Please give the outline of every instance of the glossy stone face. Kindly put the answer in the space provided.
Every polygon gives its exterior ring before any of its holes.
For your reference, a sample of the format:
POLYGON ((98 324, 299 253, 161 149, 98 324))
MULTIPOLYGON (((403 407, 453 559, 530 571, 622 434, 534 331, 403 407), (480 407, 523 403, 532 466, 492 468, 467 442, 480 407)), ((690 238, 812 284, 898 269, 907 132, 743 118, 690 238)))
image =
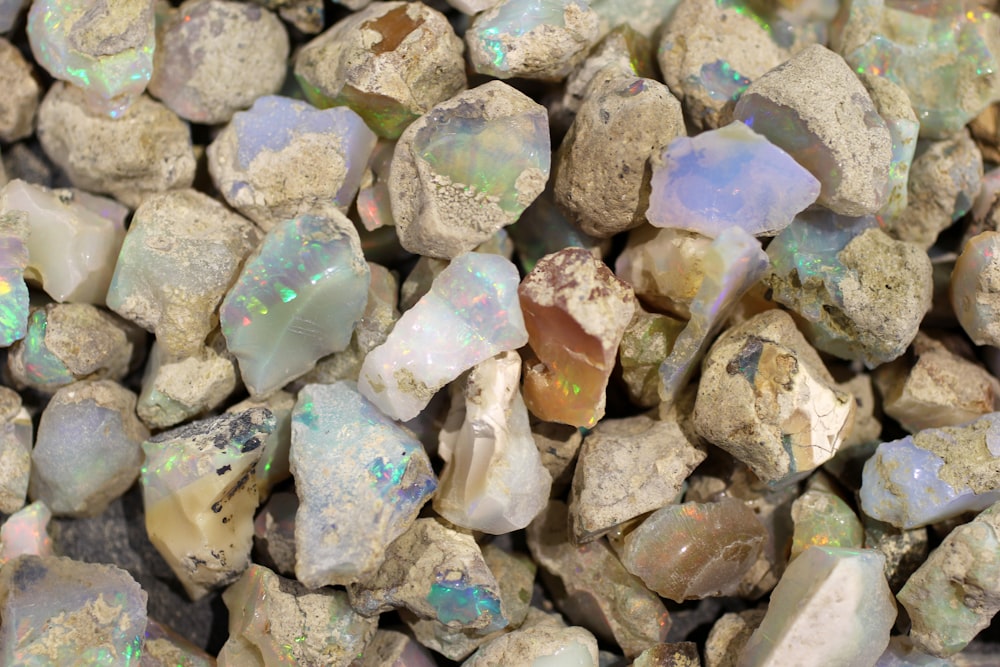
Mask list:
POLYGON ((20 213, 12 212, 0 216, 0 347, 5 347, 25 337, 27 331, 29 300, 28 288, 24 280, 24 273, 29 263, 29 252, 26 243, 29 232, 26 216, 20 213))
POLYGON ((357 236, 346 219, 332 219, 305 216, 286 221, 268 233, 258 249, 246 262, 240 276, 220 306, 220 324, 230 352, 237 357, 244 381, 253 395, 266 395, 311 369, 319 358, 347 347, 352 333, 365 308, 370 277, 357 236))
POLYGON ((3 388, 0 392, 0 400, 3 406, 3 421, 0 425, 0 468, 6 471, 0 482, 0 511, 9 514, 13 514, 23 507, 29 484, 33 438, 33 429, 31 416, 21 404, 21 400, 13 390, 3 388))
POLYGON ((650 205, 645 217, 655 226, 685 229, 713 238, 729 226, 740 226, 750 235, 773 235, 791 223, 794 216, 815 201, 820 191, 819 181, 785 152, 740 122, 736 121, 720 129, 702 133, 693 138, 681 137, 670 143, 661 156, 662 166, 654 166, 651 184, 650 205))
POLYGON ((36 501, 11 515, 0 527, 0 566, 21 555, 52 556, 52 540, 49 536, 47 529, 52 513, 42 501, 36 501))
POLYGON ((800 496, 792 505, 792 518, 795 524, 790 556, 793 559, 809 548, 817 546, 824 546, 857 549, 864 546, 864 533, 862 525, 848 504, 835 494, 818 490, 810 490, 800 496))

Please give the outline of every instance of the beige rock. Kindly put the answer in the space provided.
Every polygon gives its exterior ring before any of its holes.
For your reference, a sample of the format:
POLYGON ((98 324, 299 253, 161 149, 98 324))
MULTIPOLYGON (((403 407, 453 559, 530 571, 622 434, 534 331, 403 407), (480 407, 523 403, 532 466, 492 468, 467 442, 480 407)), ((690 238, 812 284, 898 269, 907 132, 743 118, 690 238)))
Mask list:
POLYGON ((766 610, 760 609, 752 609, 737 613, 728 613, 719 618, 713 626, 706 641, 705 650, 705 667, 737 667, 738 661, 743 648, 753 632, 763 619, 766 610))
POLYGON ((201 354, 173 362, 165 361, 158 343, 154 343, 143 378, 137 411, 140 418, 151 428, 163 428, 175 425, 221 405, 235 389, 237 381, 236 368, 233 360, 221 355, 212 347, 203 347, 201 354))
POLYGON ((1000 232, 985 231, 969 239, 955 264, 950 283, 950 299, 956 315, 962 327, 975 344, 1000 346, 1000 232))
POLYGON ((6 143, 13 142, 31 135, 34 129, 34 122, 39 102, 40 88, 33 76, 32 67, 24 58, 18 49, 7 40, 0 38, 0 87, 4 92, 0 105, 0 140, 6 143))

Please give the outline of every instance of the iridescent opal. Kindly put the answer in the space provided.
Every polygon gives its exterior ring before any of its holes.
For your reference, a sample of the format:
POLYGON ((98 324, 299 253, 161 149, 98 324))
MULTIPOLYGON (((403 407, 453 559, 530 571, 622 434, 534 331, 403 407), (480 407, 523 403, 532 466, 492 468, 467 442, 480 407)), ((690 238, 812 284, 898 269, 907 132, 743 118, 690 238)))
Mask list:
POLYGON ((128 210, 113 200, 65 190, 51 190, 19 180, 13 180, 0 191, 0 212, 25 211, 30 232, 27 241, 29 260, 25 275, 30 280, 36 281, 56 301, 82 302, 103 305, 117 257, 125 235, 124 220, 128 210))
POLYGON ((67 81, 83 89, 95 111, 116 117, 144 91, 152 75, 155 44, 153 0, 117 0, 113 2, 98 0, 40 0, 33 3, 28 18, 28 36, 35 59, 55 78, 67 81))
POLYGON ((659 229, 649 225, 644 225, 629 232, 626 246, 615 261, 615 272, 618 277, 632 286, 641 302, 656 310, 665 312, 686 322, 691 316, 690 305, 697 295, 704 277, 705 267, 703 259, 714 240, 697 233, 670 228, 659 229))
POLYGON ((577 626, 565 627, 559 616, 539 612, 530 615, 524 626, 497 638, 482 647, 464 663, 462 667, 492 667, 505 663, 510 655, 520 656, 524 664, 533 667, 599 667, 597 639, 587 630, 577 626))
POLYGON ((24 274, 29 264, 29 251, 27 245, 29 227, 27 216, 22 213, 12 211, 0 214, 0 347, 6 347, 26 336, 28 327, 29 297, 28 289, 24 279, 24 274))
POLYGON ((820 182, 782 150, 741 122, 735 121, 723 128, 702 133, 693 138, 679 137, 670 143, 660 157, 660 164, 653 167, 647 219, 655 226, 685 229, 714 238, 728 227, 738 226, 752 236, 773 236, 789 225, 797 214, 815 201, 820 191, 820 182))
POLYGON ((790 564, 772 594, 765 617, 748 641, 738 663, 739 667, 763 667, 767 665, 799 665, 803 667, 823 667, 831 665, 873 665, 889 643, 890 631, 896 618, 895 602, 883 574, 885 558, 878 551, 848 549, 817 546, 807 550, 790 564))
POLYGON ((172 629, 156 621, 152 618, 148 618, 142 650, 142 657, 139 667, 215 667, 216 663, 215 659, 182 637, 172 629))
POLYGON ((503 257, 484 253, 468 253, 453 260, 434 281, 430 291, 399 319, 386 341, 367 355, 361 370, 358 386, 362 394, 393 419, 411 420, 426 406, 436 391, 471 367, 503 351, 516 349, 527 343, 528 337, 517 295, 518 274, 515 266, 503 257))
POLYGON ((18 556, 27 554, 39 556, 48 556, 53 554, 52 541, 48 534, 47 529, 52 513, 43 502, 37 501, 12 514, 0 527, 0 567, 18 556))
POLYGON ((792 505, 791 515, 795 525, 791 549, 790 558, 794 559, 807 549, 816 546, 824 546, 857 549, 864 546, 864 531, 861 523, 848 504, 834 493, 817 489, 813 489, 802 494, 792 505))
POLYGON ((319 358, 348 347, 352 333, 364 310, 370 278, 357 235, 350 221, 333 211, 332 218, 322 218, 309 215, 287 220, 269 232, 255 253, 246 261, 242 273, 221 304, 220 323, 230 351, 238 359, 242 377, 252 395, 265 396, 311 369, 319 358))
POLYGON ((963 329, 977 345, 1000 346, 1000 291, 992 277, 1000 268, 1000 232, 985 231, 968 240, 954 266, 949 285, 950 299, 956 316, 963 329))
POLYGON ((115 566, 80 562, 66 558, 24 555, 6 564, 0 571, 0 613, 5 620, 0 631, 0 661, 5 665, 103 665, 119 667, 135 667, 139 665, 147 618, 146 610, 147 594, 126 571, 115 566))
POLYGON ((141 476, 147 530, 150 540, 170 566, 192 599, 199 599, 211 588, 234 582, 249 564, 253 532, 253 514, 259 502, 253 474, 265 437, 275 429, 275 419, 266 408, 253 408, 237 414, 227 414, 195 422, 157 435, 142 444, 146 457, 141 476))
POLYGON ((372 575, 384 561, 388 545, 411 526, 421 508, 438 487, 428 459, 420 443, 365 399, 352 382, 342 381, 329 385, 306 385, 299 393, 292 417, 291 468, 300 502, 296 515, 295 531, 297 579, 310 588, 351 583, 372 575))
POLYGON ((366 175, 358 192, 356 204, 358 214, 364 227, 369 231, 396 224, 392 215, 388 181, 390 168, 395 145, 394 142, 379 141, 370 157, 368 168, 371 173, 370 178, 366 175))
POLYGON ((623 334, 618 353, 619 362, 622 368, 622 378, 625 384, 631 401, 637 405, 649 408, 657 406, 660 402, 658 368, 670 353, 676 339, 685 326, 686 321, 670 316, 646 312, 637 304, 636 311, 631 321, 623 334))
POLYGON ((971 510, 982 510, 1000 499, 1000 475, 995 468, 1000 455, 1000 414, 995 411, 963 426, 928 429, 902 439, 879 444, 874 456, 865 463, 860 494, 861 507, 867 515, 905 529, 914 528, 957 516, 971 510))

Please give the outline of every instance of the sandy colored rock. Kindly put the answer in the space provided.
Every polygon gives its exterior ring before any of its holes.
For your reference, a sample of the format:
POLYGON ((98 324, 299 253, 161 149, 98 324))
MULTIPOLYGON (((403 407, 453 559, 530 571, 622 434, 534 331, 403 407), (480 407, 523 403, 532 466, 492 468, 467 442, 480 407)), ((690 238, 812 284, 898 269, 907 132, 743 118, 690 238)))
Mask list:
POLYGON ((137 411, 143 422, 152 428, 164 428, 175 425, 221 405, 236 388, 237 379, 235 361, 221 354, 211 347, 203 347, 198 355, 172 362, 165 359, 159 344, 154 343, 144 373, 137 411))
POLYGON ((670 228, 659 229, 649 225, 644 225, 630 232, 624 249, 615 262, 615 272, 617 277, 631 285, 642 302, 653 310, 664 311, 686 321, 690 316, 690 305, 697 295, 706 271, 704 263, 706 249, 711 245, 711 239, 694 232, 670 228))
POLYGON ((7 40, 0 38, 0 89, 6 91, 0 105, 0 140, 6 143, 13 142, 31 135, 34 129, 34 121, 39 102, 40 88, 33 76, 31 65, 25 60, 18 49, 7 40))
POLYGON ((11 514, 19 510, 25 503, 30 477, 33 428, 31 418, 28 412, 22 405, 20 396, 14 391, 6 387, 0 387, 0 453, 0 512, 11 514))
POLYGON ((766 610, 760 609, 752 609, 737 613, 728 613, 719 618, 714 624, 706 640, 705 649, 705 667, 737 667, 739 658, 743 648, 753 632, 763 619, 766 610))
POLYGON ((632 319, 622 337, 618 355, 622 370, 622 378, 626 386, 630 400, 635 404, 644 407, 653 407, 659 404, 659 367, 671 352, 674 342, 684 327, 684 321, 665 315, 645 311, 638 303, 632 319))

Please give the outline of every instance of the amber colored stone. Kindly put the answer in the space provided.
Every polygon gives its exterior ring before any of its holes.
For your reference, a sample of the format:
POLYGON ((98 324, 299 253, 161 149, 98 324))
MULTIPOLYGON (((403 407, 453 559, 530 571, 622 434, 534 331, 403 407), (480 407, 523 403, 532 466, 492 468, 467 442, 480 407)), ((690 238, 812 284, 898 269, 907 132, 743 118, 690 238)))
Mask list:
POLYGON ((424 23, 423 17, 411 18, 408 14, 406 5, 402 5, 376 18, 365 22, 361 26, 361 30, 372 30, 378 32, 382 37, 381 41, 371 46, 371 51, 376 54, 382 54, 395 50, 404 39, 418 27, 424 23))

